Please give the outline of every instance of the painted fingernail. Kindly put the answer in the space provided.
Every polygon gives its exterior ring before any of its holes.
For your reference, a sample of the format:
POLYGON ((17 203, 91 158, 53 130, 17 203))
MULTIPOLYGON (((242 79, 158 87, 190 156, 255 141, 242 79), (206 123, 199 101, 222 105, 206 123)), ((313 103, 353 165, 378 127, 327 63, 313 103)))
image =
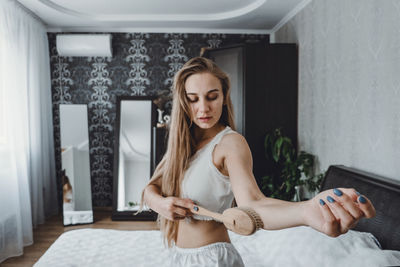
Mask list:
POLYGON ((342 196, 343 195, 342 191, 336 188, 333 189, 334 194, 338 196, 342 196))
POLYGON ((357 191, 356 192, 356 193, 359 197, 361 194, 357 191))
POLYGON ((359 196, 359 202, 363 204, 367 203, 367 201, 363 196, 359 196))
POLYGON ((192 208, 196 211, 198 211, 200 209, 196 206, 195 206, 192 208))
POLYGON ((331 196, 327 196, 327 200, 331 203, 334 203, 335 201, 331 196))
POLYGON ((319 202, 321 206, 324 206, 325 204, 325 202, 321 199, 320 198, 319 202))

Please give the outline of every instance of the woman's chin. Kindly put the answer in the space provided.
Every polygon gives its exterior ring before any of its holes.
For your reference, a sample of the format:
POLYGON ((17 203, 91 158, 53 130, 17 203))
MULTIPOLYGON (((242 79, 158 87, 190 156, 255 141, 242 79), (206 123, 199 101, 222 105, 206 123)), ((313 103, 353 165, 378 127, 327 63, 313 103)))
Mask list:
POLYGON ((197 121, 196 124, 199 128, 204 129, 209 129, 213 127, 214 125, 215 127, 216 122, 205 122, 197 121))

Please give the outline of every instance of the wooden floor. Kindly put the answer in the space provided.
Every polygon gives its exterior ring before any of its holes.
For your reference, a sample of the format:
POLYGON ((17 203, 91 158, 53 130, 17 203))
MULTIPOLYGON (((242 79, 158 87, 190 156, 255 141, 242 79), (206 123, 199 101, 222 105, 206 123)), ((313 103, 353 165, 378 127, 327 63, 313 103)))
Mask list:
POLYGON ((111 209, 94 210, 94 223, 90 224, 71 226, 64 227, 62 221, 62 215, 53 216, 47 220, 44 224, 40 225, 35 229, 33 231, 34 244, 24 248, 24 254, 19 257, 13 257, 8 259, 2 263, 0 263, 0 266, 4 267, 25 266, 32 266, 45 252, 56 239, 63 233, 71 230, 85 228, 100 228, 105 229, 128 230, 153 230, 158 229, 156 222, 125 221, 111 221, 111 209))

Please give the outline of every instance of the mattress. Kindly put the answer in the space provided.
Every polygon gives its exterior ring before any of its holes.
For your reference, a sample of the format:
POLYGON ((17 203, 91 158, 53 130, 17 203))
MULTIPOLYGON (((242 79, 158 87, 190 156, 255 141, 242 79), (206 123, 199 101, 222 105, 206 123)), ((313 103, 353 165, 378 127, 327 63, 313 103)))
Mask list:
MULTIPOLYGON (((379 243, 372 234, 350 230, 348 233, 335 238, 331 238, 308 227, 302 226, 282 230, 272 231, 261 230, 250 236, 242 236, 229 231, 232 243, 238 251, 247 267, 284 266, 353 266, 379 266, 400 265, 400 251, 383 250, 379 247, 379 243)), ((164 246, 161 231, 127 231, 104 229, 81 229, 72 230, 62 234, 50 247, 34 266, 38 267, 51 266, 135 266, 141 267, 160 266, 171 267, 166 265, 171 251, 164 246)))

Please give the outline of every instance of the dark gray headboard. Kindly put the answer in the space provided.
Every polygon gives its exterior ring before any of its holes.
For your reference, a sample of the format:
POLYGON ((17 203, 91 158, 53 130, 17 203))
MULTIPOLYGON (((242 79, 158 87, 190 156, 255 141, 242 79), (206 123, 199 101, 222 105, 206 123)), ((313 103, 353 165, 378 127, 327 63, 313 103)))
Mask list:
POLYGON ((372 233, 378 239, 381 244, 383 249, 400 250, 400 181, 396 181, 366 172, 351 168, 339 165, 330 166, 323 181, 321 190, 331 189, 337 187, 349 187, 353 188, 370 199, 376 208, 376 216, 372 219, 361 219, 355 229, 359 231, 372 233))

